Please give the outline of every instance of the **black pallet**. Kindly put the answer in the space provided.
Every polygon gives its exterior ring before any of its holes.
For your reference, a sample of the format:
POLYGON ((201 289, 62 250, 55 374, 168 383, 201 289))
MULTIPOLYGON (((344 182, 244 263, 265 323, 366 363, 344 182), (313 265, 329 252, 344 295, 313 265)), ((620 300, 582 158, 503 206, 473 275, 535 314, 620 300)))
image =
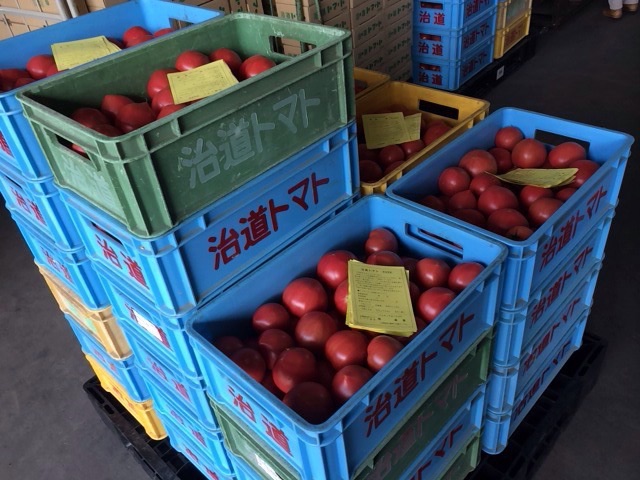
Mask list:
POLYGON ((500 58, 495 60, 462 86, 454 93, 477 98, 483 98, 488 92, 499 84, 506 78, 521 67, 524 63, 535 55, 538 36, 536 32, 532 32, 515 45, 500 58))
POLYGON ((574 16, 585 7, 591 3, 591 0, 533 0, 532 9, 531 25, 535 27, 557 27, 567 20, 574 16))
POLYGON ((196 467, 187 460, 183 455, 172 448, 167 438, 160 441, 153 440, 148 437, 144 429, 126 409, 110 394, 101 388, 98 378, 94 377, 84 384, 84 389, 102 420, 120 439, 125 446, 152 479, 161 480, 207 480, 196 467))
POLYGON ((466 480, 531 480, 552 448, 560 434, 569 423, 584 397, 591 391, 597 380, 605 355, 607 344, 605 340, 590 333, 585 333, 582 347, 572 355, 566 364, 509 439, 506 449, 498 455, 483 455, 477 468, 467 476, 466 480))

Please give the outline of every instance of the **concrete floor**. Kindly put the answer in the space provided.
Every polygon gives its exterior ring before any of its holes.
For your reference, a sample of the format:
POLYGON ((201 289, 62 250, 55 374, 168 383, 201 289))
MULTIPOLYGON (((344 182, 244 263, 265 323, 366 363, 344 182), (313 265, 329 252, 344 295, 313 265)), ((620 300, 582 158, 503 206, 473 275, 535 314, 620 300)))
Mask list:
MULTIPOLYGON (((101 422, 82 390, 82 383, 92 375, 75 339, 32 261, 31 255, 3 207, 0 212, 0 406, 0 479, 41 480, 115 480, 148 478, 119 441, 101 422)), ((536 476, 541 479, 622 480, 640 478, 640 341, 640 326, 635 315, 640 302, 640 256, 637 250, 640 238, 631 230, 639 215, 634 211, 640 203, 640 174, 636 160, 632 158, 627 169, 617 214, 609 240, 604 269, 600 277, 588 329, 609 340, 608 354, 598 383, 581 407, 536 476)), ((504 106, 514 106, 627 132, 640 140, 640 15, 626 16, 618 22, 602 18, 599 13, 604 3, 597 1, 560 29, 546 33, 539 42, 536 56, 486 96, 494 109, 504 106)))

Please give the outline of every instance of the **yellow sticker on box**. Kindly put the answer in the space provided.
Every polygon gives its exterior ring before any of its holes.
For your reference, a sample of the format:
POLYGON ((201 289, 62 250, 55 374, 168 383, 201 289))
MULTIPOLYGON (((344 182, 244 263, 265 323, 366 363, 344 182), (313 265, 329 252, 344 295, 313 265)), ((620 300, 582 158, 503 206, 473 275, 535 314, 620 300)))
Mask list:
POLYGON ((219 60, 194 69, 182 72, 172 73, 168 74, 167 76, 174 101, 177 104, 189 102, 207 97, 232 86, 239 82, 223 60, 219 60))
POLYGON ((100 36, 79 40, 52 44, 51 48, 57 68, 61 71, 89 62, 120 51, 120 48, 107 40, 105 36, 100 36))
POLYGON ((572 182, 578 170, 577 168, 553 169, 544 169, 532 168, 530 169, 516 169, 501 175, 496 175, 496 177, 508 183, 520 185, 529 185, 547 188, 562 186, 572 182))

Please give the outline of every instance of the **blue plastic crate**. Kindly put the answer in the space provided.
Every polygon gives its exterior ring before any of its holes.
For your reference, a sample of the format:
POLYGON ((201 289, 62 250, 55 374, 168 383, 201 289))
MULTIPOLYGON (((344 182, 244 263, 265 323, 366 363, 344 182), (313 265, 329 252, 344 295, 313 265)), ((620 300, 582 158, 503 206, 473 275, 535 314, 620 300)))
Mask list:
POLYGON ((441 149, 389 187, 386 193, 392 198, 439 217, 448 219, 463 228, 492 239, 508 247, 509 253, 503 273, 503 284, 500 308, 519 309, 527 305, 531 295, 559 265, 567 261, 566 256, 616 205, 633 138, 626 134, 518 109, 504 108, 493 113, 484 120, 441 149), (504 126, 516 126, 528 137, 535 137, 546 143, 559 143, 572 139, 587 143, 587 157, 602 166, 564 205, 527 240, 517 241, 508 239, 418 204, 419 199, 438 190, 437 183, 438 176, 447 167, 457 165, 461 157, 470 150, 477 148, 485 149, 492 148, 496 132, 504 126), (550 137, 559 135, 563 138, 550 137))
MULTIPOLYGON (((75 18, 26 34, 0 41, 0 68, 24 68, 30 57, 39 54, 51 54, 50 45, 54 43, 76 40, 102 35, 119 38, 130 26, 139 25, 153 31, 171 26, 171 20, 197 23, 220 16, 222 12, 167 1, 153 0, 132 0, 112 7, 75 18)), ((6 162, 22 172, 25 177, 31 180, 51 175, 50 168, 15 95, 25 87, 0 94, 0 162, 6 162)))
POLYGON ((41 231, 55 243, 62 248, 71 249, 82 247, 82 242, 65 206, 60 197, 59 192, 51 176, 36 180, 28 180, 23 176, 8 163, 4 162, 0 158, 0 193, 4 196, 7 208, 15 215, 19 215, 25 218, 31 226, 41 231))
POLYGON ((427 26, 414 25, 413 32, 413 54, 414 61, 424 61, 428 63, 431 59, 453 61, 464 57, 479 44, 494 36, 496 21, 496 6, 493 6, 472 22, 459 29, 449 30, 427 26))
POLYGON ((300 476, 315 479, 349 477, 419 402, 475 341, 494 324, 499 275, 505 252, 502 247, 461 230, 448 221, 440 221, 381 196, 374 195, 364 198, 318 227, 217 297, 210 312, 199 315, 187 323, 187 330, 210 394, 216 403, 238 414, 247 424, 245 428, 287 459, 300 476), (316 263, 325 252, 342 248, 358 251, 371 229, 383 226, 391 229, 398 238, 403 250, 414 257, 436 257, 455 262, 477 261, 487 266, 485 270, 423 331, 381 371, 324 423, 317 425, 307 423, 251 378, 209 342, 221 335, 250 333, 252 312, 263 303, 279 299, 284 288, 292 279, 315 274, 316 263), (419 370, 417 384, 402 400, 390 401, 399 394, 397 384, 412 365, 419 370))
POLYGON ((219 426, 211 407, 205 389, 205 385, 202 377, 192 377, 168 363, 163 352, 154 345, 147 343, 145 339, 139 336, 131 328, 129 323, 126 319, 120 322, 122 328, 134 354, 137 366, 141 368, 142 375, 148 382, 155 382, 161 385, 174 398, 176 403, 184 406, 184 410, 190 411, 203 426, 210 430, 218 430, 219 426))
MULTIPOLYGON (((584 282, 584 273, 589 272, 603 261, 605 246, 613 215, 611 210, 611 216, 607 216, 603 222, 585 236, 584 241, 574 249, 572 253, 567 256, 566 264, 562 265, 554 272, 549 275, 546 284, 532 294, 528 305, 522 309, 514 310, 501 309, 496 323, 492 361, 494 366, 505 368, 519 363, 525 346, 529 344, 533 337, 547 324, 554 312, 556 306, 566 301, 576 285, 582 286, 584 282)), ((595 280, 589 289, 590 293, 585 298, 585 303, 590 305, 595 285, 595 280)))
POLYGON ((84 353, 91 356, 94 359, 107 371, 112 374, 116 381, 126 389, 127 393, 134 402, 143 402, 149 400, 150 396, 147 386, 140 373, 139 369, 135 364, 133 355, 123 359, 116 359, 110 356, 102 346, 71 317, 65 314, 65 318, 76 336, 84 353))
POLYGON ((136 290, 153 302, 164 315, 183 315, 229 284, 234 278, 249 272, 251 267, 334 211, 350 203, 359 190, 357 171, 357 142, 355 121, 318 141, 199 212, 165 234, 155 238, 145 239, 132 235, 125 226, 71 192, 63 191, 62 196, 83 239, 90 258, 116 274, 128 288, 136 290))
POLYGON ((493 61, 494 35, 483 41, 465 53, 463 57, 451 60, 443 60, 432 58, 422 58, 415 43, 412 47, 413 67, 412 82, 419 85, 446 90, 456 90, 480 71, 493 61))
POLYGON ((425 27, 443 30, 457 30, 474 21, 478 18, 485 12, 497 6, 497 0, 439 0, 435 2, 429 1, 416 1, 414 4, 413 16, 414 20, 414 27, 425 27))
POLYGON ((62 249, 56 245, 40 231, 36 230, 25 220, 21 216, 11 215, 33 255, 37 265, 45 268, 53 274, 79 297, 87 308, 94 310, 104 309, 109 306, 108 300, 102 284, 85 252, 83 247, 70 250, 62 249))
POLYGON ((570 333, 560 342, 556 344, 556 348, 548 355, 543 363, 532 377, 533 378, 514 401, 512 409, 506 412, 495 413, 489 407, 485 413, 482 441, 482 449, 489 454, 500 454, 507 445, 508 439, 543 393, 567 361, 572 353, 580 347, 589 312, 587 309, 570 333))

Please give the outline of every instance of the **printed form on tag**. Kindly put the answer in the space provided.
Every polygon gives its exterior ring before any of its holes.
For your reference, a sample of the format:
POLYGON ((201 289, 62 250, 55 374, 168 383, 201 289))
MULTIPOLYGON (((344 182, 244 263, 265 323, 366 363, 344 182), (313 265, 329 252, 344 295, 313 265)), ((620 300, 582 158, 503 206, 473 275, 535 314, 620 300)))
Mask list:
POLYGON ((175 105, 201 99, 207 97, 232 86, 239 82, 223 60, 219 60, 194 69, 181 72, 167 74, 167 76, 175 105))
POLYGON ((55 43, 51 45, 52 53, 57 67, 59 71, 66 70, 111 54, 120 51, 120 48, 107 40, 105 36, 100 36, 81 40, 67 42, 55 43))
POLYGON ((530 169, 516 169, 501 175, 494 175, 504 182, 520 185, 530 185, 545 188, 549 188, 567 185, 573 181, 578 170, 577 168, 553 169, 539 169, 534 168, 530 169))
POLYGON ((367 149, 374 149, 383 148, 389 145, 400 144, 409 141, 409 133, 407 129, 407 123, 404 116, 401 112, 381 114, 362 115, 362 120, 367 149))
POLYGON ((353 328, 361 329, 398 336, 409 336, 417 331, 409 290, 408 272, 402 267, 395 267, 367 264, 351 259, 348 264, 348 272, 349 286, 346 321, 347 325, 353 328))
POLYGON ((404 117, 404 119, 408 134, 408 141, 415 141, 421 139, 420 133, 421 129, 422 113, 417 113, 404 117))

